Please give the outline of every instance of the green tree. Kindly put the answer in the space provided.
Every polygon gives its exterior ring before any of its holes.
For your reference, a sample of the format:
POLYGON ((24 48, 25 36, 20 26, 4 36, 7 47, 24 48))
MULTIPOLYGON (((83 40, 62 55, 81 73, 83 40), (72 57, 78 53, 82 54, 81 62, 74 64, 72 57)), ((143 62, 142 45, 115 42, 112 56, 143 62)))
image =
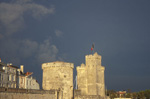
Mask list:
POLYGON ((131 98, 132 96, 132 94, 131 93, 127 93, 125 97, 127 98, 131 98))
POLYGON ((141 91, 137 93, 138 95, 138 99, 145 99, 144 91, 141 91))
POLYGON ((133 94, 132 92, 132 98, 135 99, 139 96, 138 95, 135 91, 133 94))
POLYGON ((145 95, 146 99, 150 99, 150 88, 149 90, 145 90, 144 93, 144 97, 145 95))
POLYGON ((129 89, 128 88, 127 93, 125 97, 127 98, 131 98, 132 96, 131 89, 129 89))
POLYGON ((116 91, 112 90, 108 90, 107 93, 109 97, 110 95, 110 99, 117 98, 117 94, 116 91))

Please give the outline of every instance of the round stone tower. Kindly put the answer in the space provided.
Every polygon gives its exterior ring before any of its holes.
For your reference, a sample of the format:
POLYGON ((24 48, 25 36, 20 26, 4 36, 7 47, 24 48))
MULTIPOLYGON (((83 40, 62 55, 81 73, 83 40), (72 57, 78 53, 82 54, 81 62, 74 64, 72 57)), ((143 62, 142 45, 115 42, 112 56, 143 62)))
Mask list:
POLYGON ((55 61, 57 62, 44 63, 42 64, 43 74, 43 79, 42 86, 44 90, 53 90, 53 89, 57 90, 61 90, 63 93, 63 99, 72 99, 73 95, 73 72, 74 64, 72 63, 65 62, 55 61))

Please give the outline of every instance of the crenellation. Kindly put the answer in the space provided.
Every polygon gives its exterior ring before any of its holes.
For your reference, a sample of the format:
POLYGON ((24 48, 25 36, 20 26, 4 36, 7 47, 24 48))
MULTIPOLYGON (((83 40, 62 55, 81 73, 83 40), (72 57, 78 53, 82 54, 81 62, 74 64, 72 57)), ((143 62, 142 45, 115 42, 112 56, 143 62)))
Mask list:
POLYGON ((95 55, 87 55, 85 56, 86 64, 87 65, 91 65, 92 64, 97 65, 101 65, 101 56, 99 55, 98 57, 98 54, 93 54, 95 55))
POLYGON ((43 63, 42 65, 42 69, 47 68, 60 67, 65 67, 66 68, 67 67, 74 68, 74 64, 73 63, 69 63, 65 62, 67 63, 63 62, 57 61, 55 62, 47 63, 43 63))

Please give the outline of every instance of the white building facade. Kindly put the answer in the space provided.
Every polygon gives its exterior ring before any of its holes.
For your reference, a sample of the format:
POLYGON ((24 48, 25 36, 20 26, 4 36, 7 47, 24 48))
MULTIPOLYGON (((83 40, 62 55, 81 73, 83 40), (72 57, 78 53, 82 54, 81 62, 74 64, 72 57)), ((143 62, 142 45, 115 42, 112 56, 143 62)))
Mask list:
POLYGON ((35 79, 31 76, 27 77, 26 78, 26 89, 40 89, 39 83, 38 83, 36 79, 35 79))
POLYGON ((0 63, 0 87, 12 88, 16 88, 17 84, 17 67, 12 65, 13 64, 7 64, 7 65, 1 62, 0 63))
POLYGON ((30 75, 34 74, 30 72, 24 73, 24 67, 22 64, 19 69, 17 66, 13 66, 12 64, 7 64, 7 65, 1 62, 1 58, 0 60, 0 87, 11 88, 27 89, 40 89, 39 83, 38 83, 36 79, 35 79, 30 75))
POLYGON ((39 83, 38 83, 36 79, 31 76, 33 73, 32 72, 28 72, 24 73, 24 66, 22 65, 21 64, 20 69, 16 70, 18 71, 18 88, 23 89, 40 89, 39 83))

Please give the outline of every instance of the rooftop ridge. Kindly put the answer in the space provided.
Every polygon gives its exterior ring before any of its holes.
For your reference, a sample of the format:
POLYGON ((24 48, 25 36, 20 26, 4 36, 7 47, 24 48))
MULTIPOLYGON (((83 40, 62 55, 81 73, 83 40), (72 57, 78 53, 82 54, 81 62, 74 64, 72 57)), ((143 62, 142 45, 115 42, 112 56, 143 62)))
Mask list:
POLYGON ((101 55, 100 55, 96 52, 93 54, 86 55, 86 57, 101 57, 101 55))

